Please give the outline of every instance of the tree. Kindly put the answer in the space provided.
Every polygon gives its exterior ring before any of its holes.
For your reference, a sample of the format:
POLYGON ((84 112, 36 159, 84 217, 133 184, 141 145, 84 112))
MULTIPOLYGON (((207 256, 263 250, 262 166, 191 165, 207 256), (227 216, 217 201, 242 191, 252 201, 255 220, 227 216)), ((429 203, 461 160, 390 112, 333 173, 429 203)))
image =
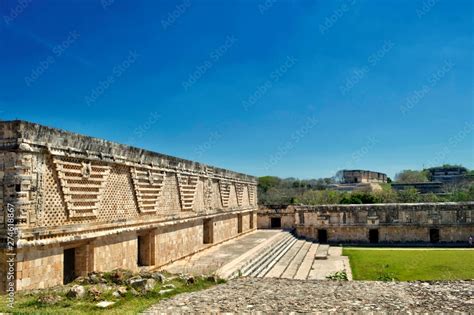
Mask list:
POLYGON ((260 177, 258 180, 258 184, 259 188, 261 188, 263 192, 267 192, 269 188, 276 187, 280 184, 281 180, 280 178, 273 176, 263 176, 265 177, 260 177))
POLYGON ((403 170, 403 171, 397 174, 395 178, 396 182, 401 183, 410 183, 429 182, 428 178, 427 171, 406 170, 403 170))
POLYGON ((420 195, 418 191, 414 188, 407 188, 409 189, 405 189, 398 192, 398 201, 402 203, 415 203, 420 201, 420 195))

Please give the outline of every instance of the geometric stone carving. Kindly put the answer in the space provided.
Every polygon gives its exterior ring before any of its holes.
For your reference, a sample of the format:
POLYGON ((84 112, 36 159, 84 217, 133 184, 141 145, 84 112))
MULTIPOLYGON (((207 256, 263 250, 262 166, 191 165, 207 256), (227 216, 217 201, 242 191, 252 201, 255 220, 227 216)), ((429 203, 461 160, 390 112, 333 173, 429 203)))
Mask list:
POLYGON ((199 177, 198 176, 178 174, 178 184, 180 197, 181 205, 183 211, 189 211, 193 210, 195 195, 199 177))
POLYGON ((235 183, 237 199, 237 202, 238 206, 242 206, 243 204, 243 200, 244 186, 245 188, 244 184, 240 183, 235 183))
POLYGON ((158 206, 158 200, 162 191, 165 173, 164 171, 157 169, 152 169, 131 167, 130 170, 138 205, 139 211, 145 214, 156 213, 158 206))
POLYGON ((205 204, 208 209, 212 208, 213 193, 212 186, 212 179, 208 179, 204 182, 207 183, 205 187, 205 204))
POLYGON ((248 189, 249 199, 250 205, 255 205, 256 203, 256 196, 255 189, 256 191, 256 186, 250 185, 249 184, 248 189))
POLYGON ((367 225, 379 225, 380 220, 378 216, 376 215, 372 215, 374 216, 367 216, 367 225))
POLYGON ((110 166, 97 164, 93 164, 93 162, 89 161, 65 160, 58 157, 53 157, 53 162, 56 169, 67 210, 69 219, 88 218, 96 218, 99 205, 102 199, 105 186, 110 173, 110 166))
POLYGON ((219 182, 219 187, 221 198, 223 208, 224 207, 228 207, 229 205, 229 201, 231 186, 229 181, 221 180, 219 182))

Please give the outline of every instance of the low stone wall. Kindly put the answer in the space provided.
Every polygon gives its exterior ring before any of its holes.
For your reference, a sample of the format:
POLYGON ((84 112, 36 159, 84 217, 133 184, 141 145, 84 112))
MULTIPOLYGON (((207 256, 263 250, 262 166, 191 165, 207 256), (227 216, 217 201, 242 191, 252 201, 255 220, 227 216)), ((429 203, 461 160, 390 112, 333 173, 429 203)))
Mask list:
MULTIPOLYGON (((116 268, 138 269, 158 267, 249 231, 256 229, 256 215, 257 207, 256 178, 243 174, 161 154, 22 121, 0 122, 0 259, 0 273, 7 273, 6 254, 12 252, 8 247, 8 209, 13 209, 14 217, 13 228, 18 231, 15 243, 15 285, 17 290, 49 287, 67 282, 70 277, 84 275, 92 271, 106 271, 116 268)), ((6 282, 1 280, 0 290, 5 291, 6 282)))
POLYGON ((275 205, 277 206, 272 206, 260 207, 258 213, 258 228, 261 229, 280 228, 289 230, 294 229, 296 225, 295 216, 295 210, 293 207, 281 206, 275 205), (272 224, 272 218, 273 220, 273 227, 272 224))
POLYGON ((461 243, 467 244, 470 235, 474 235, 474 202, 467 202, 463 203, 434 203, 398 204, 346 205, 294 206, 283 206, 261 207, 258 214, 259 228, 271 228, 271 221, 280 218, 282 228, 294 228, 299 236, 318 241, 334 243, 461 243))

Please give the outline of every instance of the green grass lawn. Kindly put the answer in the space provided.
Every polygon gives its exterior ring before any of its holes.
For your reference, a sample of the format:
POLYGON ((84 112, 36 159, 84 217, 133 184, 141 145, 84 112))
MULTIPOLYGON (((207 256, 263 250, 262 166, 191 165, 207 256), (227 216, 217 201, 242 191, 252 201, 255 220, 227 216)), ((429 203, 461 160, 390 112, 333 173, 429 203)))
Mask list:
MULTIPOLYGON (((106 309, 100 309, 94 305, 99 301, 95 301, 89 297, 78 300, 73 300, 66 298, 64 293, 58 294, 64 299, 54 305, 48 304, 43 304, 37 300, 40 296, 51 295, 51 291, 45 289, 39 293, 17 293, 15 300, 15 307, 11 310, 7 305, 7 297, 0 294, 0 313, 17 314, 75 314, 79 315, 86 314, 91 314, 95 315, 102 314, 123 315, 136 314, 147 309, 151 306, 160 302, 160 300, 168 298, 180 293, 191 292, 206 289, 212 287, 216 283, 205 280, 197 279, 195 283, 191 285, 187 285, 181 280, 177 279, 166 283, 175 285, 176 289, 172 292, 160 295, 159 292, 163 285, 159 285, 152 291, 144 295, 135 296, 129 293, 123 298, 117 299, 108 294, 104 296, 101 300, 115 301, 116 304, 106 309)), ((220 279, 218 283, 224 283, 220 279)))
POLYGON ((402 250, 392 249, 388 250, 384 249, 358 249, 344 248, 343 255, 349 257, 354 280, 388 280, 393 279, 402 281, 421 280, 463 280, 474 279, 474 250, 412 250, 406 249, 402 250))

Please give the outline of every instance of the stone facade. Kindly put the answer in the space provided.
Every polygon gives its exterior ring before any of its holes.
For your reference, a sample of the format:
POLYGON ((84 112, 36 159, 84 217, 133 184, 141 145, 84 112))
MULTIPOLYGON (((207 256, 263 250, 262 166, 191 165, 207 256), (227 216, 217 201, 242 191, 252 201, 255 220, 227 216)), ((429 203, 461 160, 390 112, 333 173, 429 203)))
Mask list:
POLYGON ((341 178, 341 182, 344 184, 370 183, 387 183, 387 175, 383 173, 365 170, 342 170, 340 173, 341 178))
POLYGON ((344 205, 296 206, 284 206, 262 207, 258 214, 258 228, 274 228, 295 229, 297 235, 322 242, 338 243, 466 243, 470 235, 474 235, 474 202, 466 202, 464 203, 435 203, 401 204, 344 205), (275 226, 278 222, 281 226, 275 226))
MULTIPOLYGON (((83 275, 93 271, 105 271, 120 267, 135 270, 141 267, 156 268, 246 232, 256 229, 257 209, 256 179, 250 176, 144 150, 22 121, 0 122, 0 180, 2 184, 0 208, 0 272, 5 275, 10 267, 14 268, 14 284, 17 290, 49 287, 67 282, 70 277, 83 275), (9 241, 10 231, 17 231, 13 249, 9 241), (7 263, 7 254, 16 256, 13 265, 7 263)), ((0 281, 0 290, 5 291, 7 283, 0 281)))

